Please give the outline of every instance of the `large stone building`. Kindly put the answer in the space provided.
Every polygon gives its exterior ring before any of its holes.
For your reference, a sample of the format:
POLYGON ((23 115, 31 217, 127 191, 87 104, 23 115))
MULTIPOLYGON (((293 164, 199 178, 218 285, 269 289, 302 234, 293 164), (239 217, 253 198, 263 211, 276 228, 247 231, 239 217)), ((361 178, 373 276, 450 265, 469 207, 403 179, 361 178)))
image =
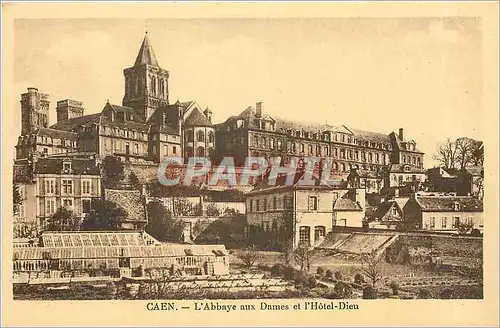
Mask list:
POLYGON ((93 152, 101 159, 109 155, 119 157, 127 161, 147 161, 158 162, 167 156, 187 156, 194 154, 201 156, 213 156, 215 152, 215 131, 211 119, 212 112, 208 108, 203 111, 195 101, 169 103, 169 93, 168 84, 169 72, 160 67, 147 34, 146 33, 133 67, 124 69, 125 87, 122 105, 115 105, 108 101, 99 113, 84 115, 84 106, 82 102, 69 99, 58 101, 56 110, 58 122, 49 127, 50 104, 48 94, 41 93, 35 88, 28 88, 28 92, 21 96, 22 124, 22 132, 16 147, 16 160, 30 159, 33 163, 40 157, 45 157, 53 154, 77 152, 93 152))
POLYGON ((61 155, 48 158, 41 158, 31 166, 15 165, 14 180, 21 198, 17 215, 14 218, 14 230, 15 236, 28 237, 44 229, 49 218, 62 206, 74 212, 76 218, 82 219, 90 210, 92 200, 101 198, 101 178, 96 161, 85 157, 81 158, 75 156, 70 158, 61 155))
POLYGON ((242 164, 246 156, 261 156, 266 158, 280 156, 289 161, 302 156, 316 156, 324 158, 328 157, 333 159, 333 170, 343 174, 348 174, 352 168, 356 167, 363 170, 378 171, 383 167, 392 164, 406 164, 419 168, 423 167, 423 154, 416 146, 416 142, 405 138, 403 129, 399 129, 399 133, 384 134, 351 129, 343 125, 309 124, 295 122, 265 114, 263 110, 263 102, 258 102, 255 107, 249 107, 238 115, 230 117, 224 122, 216 126, 217 146, 217 157, 230 156, 235 157, 237 163, 242 164))

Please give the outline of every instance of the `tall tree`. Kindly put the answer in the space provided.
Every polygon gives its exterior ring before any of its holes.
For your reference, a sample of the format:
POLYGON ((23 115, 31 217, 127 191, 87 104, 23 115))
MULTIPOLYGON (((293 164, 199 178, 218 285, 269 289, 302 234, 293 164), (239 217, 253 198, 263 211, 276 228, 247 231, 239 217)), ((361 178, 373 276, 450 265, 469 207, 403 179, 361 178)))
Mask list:
POLYGON ((127 215, 126 211, 115 203, 110 201, 94 200, 92 204, 91 212, 87 214, 82 223, 82 230, 119 230, 123 222, 127 219, 127 215))
POLYGON ((465 137, 461 137, 455 141, 457 149, 456 160, 456 167, 462 170, 469 165, 472 161, 473 152, 475 147, 476 141, 472 139, 465 137))
POLYGON ((476 141, 472 150, 471 157, 471 164, 475 166, 483 166, 484 164, 484 146, 482 141, 476 141))
POLYGON ((56 211, 47 221, 46 230, 51 231, 74 231, 79 230, 80 226, 80 219, 76 218, 74 212, 64 207, 59 207, 56 211))
POLYGON ((105 187, 113 187, 124 179, 124 164, 120 158, 112 156, 106 156, 102 162, 103 180, 105 187))
POLYGON ((451 169, 455 168, 457 152, 457 146, 456 142, 449 138, 446 141, 439 145, 436 152, 433 156, 434 159, 440 162, 443 167, 447 168, 451 168, 451 169))
POLYGON ((363 254, 361 258, 361 269, 366 276, 371 280, 373 288, 375 288, 376 284, 382 279, 382 275, 380 267, 382 260, 382 256, 377 256, 376 250, 372 250, 369 254, 363 254))
POLYGON ((155 200, 147 204, 148 222, 145 228, 146 232, 161 241, 179 241, 183 231, 183 225, 181 220, 173 220, 171 212, 166 209, 161 202, 155 200))

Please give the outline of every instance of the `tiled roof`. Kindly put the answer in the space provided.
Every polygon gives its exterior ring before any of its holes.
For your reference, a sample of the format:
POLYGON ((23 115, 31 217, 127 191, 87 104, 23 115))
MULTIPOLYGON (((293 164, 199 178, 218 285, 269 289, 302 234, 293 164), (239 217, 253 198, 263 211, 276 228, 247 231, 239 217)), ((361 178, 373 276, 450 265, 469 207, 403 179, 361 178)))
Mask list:
POLYGON ((50 127, 51 129, 60 130, 71 131, 77 126, 84 126, 90 123, 98 122, 99 116, 100 118, 101 113, 98 113, 94 114, 86 115, 66 120, 61 121, 56 123, 50 127))
POLYGON ((371 132, 360 130, 355 129, 351 129, 355 135, 357 139, 359 139, 371 142, 389 144, 390 142, 390 138, 388 134, 384 134, 375 132, 371 132))
POLYGON ((63 158, 41 158, 35 163, 35 167, 34 172, 38 174, 61 174, 63 167, 63 162, 71 162, 71 169, 70 174, 79 175, 99 175, 100 173, 98 167, 93 159, 79 158, 72 158, 68 157, 67 159, 63 158))
POLYGON ((451 197, 447 196, 443 197, 429 197, 417 196, 416 200, 420 204, 422 211, 429 212, 483 212, 483 203, 479 199, 472 197, 451 197), (458 211, 455 210, 455 204, 458 203, 459 207, 458 211))
POLYGON ((205 126, 212 127, 214 126, 208 119, 198 108, 194 108, 193 110, 187 118, 184 123, 184 126, 188 127, 193 126, 205 126))
POLYGON ((41 128, 37 129, 34 133, 38 136, 45 136, 53 138, 71 140, 77 140, 77 134, 72 132, 55 129, 51 127, 52 128, 41 128))
POLYGON ((113 202, 124 209, 127 214, 127 221, 131 222, 138 221, 146 221, 145 210, 145 202, 142 196, 140 191, 136 190, 121 190, 105 189, 105 199, 113 202))
POLYGON ((344 198, 340 198, 335 201, 333 209, 335 211, 361 211, 362 209, 360 205, 356 202, 350 199, 344 198))
POLYGON ((151 44, 147 32, 144 38, 140 49, 135 62, 134 66, 149 65, 159 67, 159 64, 157 60, 151 44))

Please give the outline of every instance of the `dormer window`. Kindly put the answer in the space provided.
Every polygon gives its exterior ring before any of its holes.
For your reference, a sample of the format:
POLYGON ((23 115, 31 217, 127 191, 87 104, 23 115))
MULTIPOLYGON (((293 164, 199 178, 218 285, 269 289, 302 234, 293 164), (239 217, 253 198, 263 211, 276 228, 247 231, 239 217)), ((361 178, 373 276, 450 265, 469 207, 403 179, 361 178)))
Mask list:
POLYGON ((68 172, 71 171, 71 162, 63 162, 63 170, 64 172, 68 172))
POLYGON ((405 164, 404 169, 405 172, 409 172, 410 170, 410 166, 406 165, 405 164))
POLYGON ((460 209, 460 204, 457 202, 455 202, 454 205, 454 209, 455 211, 459 211, 460 209))

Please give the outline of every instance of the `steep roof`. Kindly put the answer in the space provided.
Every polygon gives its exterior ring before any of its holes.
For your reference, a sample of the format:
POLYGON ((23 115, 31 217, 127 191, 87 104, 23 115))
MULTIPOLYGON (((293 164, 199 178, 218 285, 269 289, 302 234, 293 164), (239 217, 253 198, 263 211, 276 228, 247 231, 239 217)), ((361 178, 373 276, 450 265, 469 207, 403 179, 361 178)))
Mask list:
POLYGON ((432 197, 418 196, 416 199, 420 206, 423 212, 483 212, 483 203, 479 199, 472 197, 452 197, 448 196, 440 197, 432 197), (455 204, 459 204, 459 209, 455 211, 455 204))
POLYGON ((151 44, 148 36, 147 31, 145 35, 145 36, 135 62, 134 66, 149 65, 159 67, 159 64, 157 60, 151 44))
POLYGON ((101 113, 98 113, 94 114, 86 115, 61 121, 56 123, 49 128, 56 130, 73 131, 75 127, 80 126, 85 126, 92 123, 97 122, 98 122, 99 118, 101 115, 101 113))
POLYGON ((40 158, 35 164, 34 173, 39 174, 61 174, 63 167, 63 162, 71 162, 71 170, 69 174, 80 175, 99 175, 100 173, 94 159, 78 158, 55 158, 40 158))
POLYGON ((359 203, 353 201, 353 200, 346 198, 338 198, 334 203, 333 210, 336 211, 362 211, 362 209, 359 203))
POLYGON ((193 110, 187 118, 184 123, 184 126, 188 127, 191 126, 205 126, 212 127, 214 126, 208 119, 201 111, 201 110, 197 108, 193 108, 193 110))
POLYGON ((382 203, 378 205, 376 210, 374 214, 376 218, 383 219, 401 219, 402 207, 400 207, 399 203, 395 201, 388 201, 382 203), (399 208, 398 211, 398 215, 394 216, 392 212, 388 213, 393 207, 399 208))
POLYGON ((390 138, 388 134, 384 134, 375 132, 363 131, 364 130, 351 129, 355 135, 357 139, 359 139, 371 142, 389 144, 390 142, 390 138))
POLYGON ((45 136, 53 138, 64 139, 73 140, 77 140, 77 134, 69 131, 65 131, 56 129, 51 127, 52 128, 40 128, 34 131, 34 133, 38 136, 45 136))

